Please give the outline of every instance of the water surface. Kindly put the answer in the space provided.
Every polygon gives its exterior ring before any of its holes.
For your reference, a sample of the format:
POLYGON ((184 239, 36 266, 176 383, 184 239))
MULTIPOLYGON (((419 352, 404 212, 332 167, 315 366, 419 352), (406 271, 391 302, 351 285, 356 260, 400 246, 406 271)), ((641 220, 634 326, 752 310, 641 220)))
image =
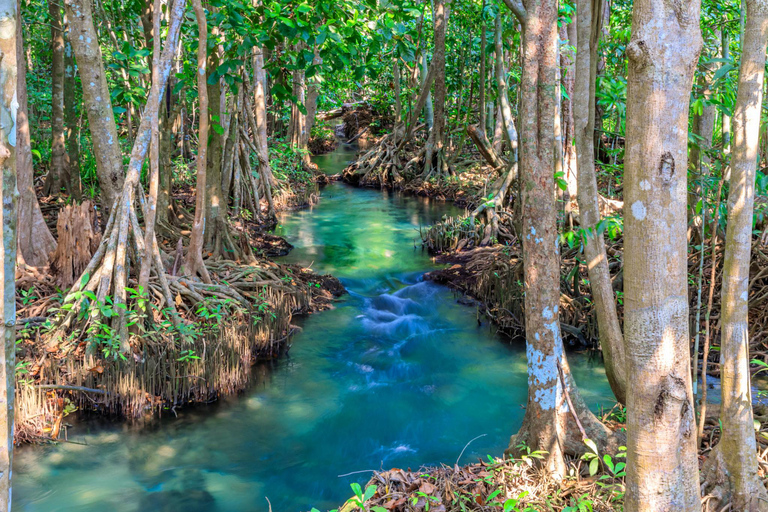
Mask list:
MULTIPOLYGON (((451 290, 420 280, 422 274, 436 266, 420 248, 418 227, 459 212, 449 205, 375 190, 354 189, 336 182, 325 188, 317 208, 282 215, 278 231, 296 247, 285 259, 339 277, 349 291, 332 310, 297 320, 303 330, 293 338, 289 356, 273 364, 256 366, 253 387, 246 393, 211 406, 186 409, 142 429, 95 419, 77 422, 68 439, 82 443, 20 449, 14 463, 14 511, 267 511, 269 499, 275 512, 334 508, 350 495, 349 482, 365 482, 370 473, 343 474, 390 467, 417 468, 423 464, 454 463, 467 442, 478 436, 458 462, 469 462, 487 454, 499 455, 522 420, 527 395, 525 347, 498 338, 485 320, 478 324, 476 309, 458 304, 451 290)), ((601 366, 573 353, 570 362, 588 405, 611 404, 611 395, 601 366)), ((336 174, 353 155, 353 148, 343 147, 316 160, 327 173, 336 174)))

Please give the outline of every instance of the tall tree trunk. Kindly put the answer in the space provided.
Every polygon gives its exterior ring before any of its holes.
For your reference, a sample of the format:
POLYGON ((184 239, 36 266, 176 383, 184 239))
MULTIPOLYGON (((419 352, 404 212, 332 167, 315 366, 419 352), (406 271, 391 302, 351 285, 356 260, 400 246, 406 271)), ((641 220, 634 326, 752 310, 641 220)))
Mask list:
POLYGON ((601 446, 602 453, 616 449, 615 440, 606 429, 585 406, 571 376, 563 347, 559 324, 560 268, 555 198, 554 165, 554 115, 556 98, 552 93, 557 82, 557 64, 556 53, 558 0, 506 0, 506 4, 517 16, 523 28, 523 62, 520 111, 520 134, 523 141, 520 150, 520 176, 522 195, 522 235, 525 296, 525 318, 528 371, 528 399, 523 424, 517 435, 512 437, 507 453, 520 453, 519 444, 524 443, 532 450, 546 451, 546 467, 550 472, 563 476, 565 472, 564 454, 584 451, 583 439, 587 436, 601 446), (581 420, 577 425, 574 415, 581 420))
POLYGON ((16 185, 16 130, 14 123, 17 95, 17 61, 20 24, 17 0, 1 0, 0 11, 4 14, 0 20, 0 51, 3 57, 0 63, 0 83, 2 87, 2 102, 0 109, 4 122, 0 123, 0 167, 2 171, 2 205, 0 223, 2 234, 1 239, 3 262, 0 278, 2 289, 0 336, 2 343, 0 378, 0 403, 2 407, 0 414, 0 508, 11 511, 11 476, 13 453, 15 355, 15 322, 16 316, 15 297, 16 211, 17 190, 16 185))
MULTIPOLYGON (((209 99, 209 125, 214 127, 209 136, 209 144, 207 150, 206 189, 206 212, 205 216, 206 222, 205 236, 206 246, 210 247, 221 224, 219 220, 221 216, 226 214, 226 202, 223 197, 221 176, 224 133, 223 122, 223 113, 220 102, 221 90, 221 80, 217 79, 207 85, 207 95, 209 99)), ((208 77, 218 68, 220 61, 218 54, 218 48, 214 47, 208 57, 208 77)), ((217 33, 212 30, 212 34, 217 33)))
MULTIPOLYGON (((155 240, 155 227, 159 182, 159 124, 160 108, 144 114, 150 116, 150 154, 149 193, 147 199, 147 205, 145 213, 145 234, 144 245, 145 251, 141 259, 138 282, 140 291, 150 294, 148 286, 155 240)), ((163 97, 160 88, 160 61, 162 49, 157 38, 152 40, 152 96, 159 97, 162 104, 163 97)), ((153 34, 159 34, 161 21, 161 0, 156 0, 153 10, 153 34)))
POLYGON ((263 184, 268 206, 268 215, 273 218, 276 214, 272 194, 272 188, 274 180, 269 159, 269 151, 267 133, 267 105, 266 72, 264 68, 264 59, 263 48, 255 48, 254 53, 254 83, 250 84, 248 73, 244 73, 246 85, 253 96, 255 103, 251 104, 249 95, 245 95, 246 116, 253 132, 259 164, 259 171, 263 184))
POLYGON ((746 16, 736 104, 734 108, 730 190, 728 202, 728 218, 722 282, 721 317, 721 383, 722 403, 720 416, 722 432, 720 441, 710 455, 704 473, 710 472, 710 483, 717 484, 724 482, 725 490, 717 490, 731 505, 731 510, 768 510, 768 494, 758 474, 757 451, 753 421, 749 348, 748 309, 749 281, 757 156, 768 37, 768 3, 762 0, 746 0, 746 16))
POLYGON ((49 13, 51 32, 52 70, 51 74, 52 80, 52 87, 51 98, 52 102, 51 123, 51 159, 49 173, 45 183, 44 194, 59 195, 63 185, 68 183, 66 177, 68 173, 66 160, 67 156, 65 141, 64 106, 64 74, 65 70, 64 39, 61 6, 57 0, 49 0, 49 13))
MULTIPOLYGON (((428 79, 428 70, 429 68, 427 54, 427 48, 428 46, 425 34, 422 39, 421 58, 421 77, 422 87, 428 79)), ((424 108, 424 115, 428 130, 431 131, 434 123, 434 112, 431 92, 427 92, 426 101, 424 108)))
POLYGON ((49 255, 56 249, 56 241, 47 226, 41 212, 33 183, 33 162, 31 150, 31 140, 28 111, 28 103, 26 81, 26 66, 23 49, 22 24, 19 23, 17 41, 18 83, 17 87, 18 109, 16 116, 16 163, 18 183, 20 194, 18 204, 18 231, 17 260, 20 265, 45 266, 49 260, 49 255))
MULTIPOLYGON (((564 92, 561 105, 563 124, 563 166, 564 178, 568 186, 567 191, 567 200, 577 197, 578 185, 577 157, 575 143, 573 101, 575 74, 575 49, 578 45, 577 28, 577 20, 573 19, 567 26, 563 25, 560 30, 561 41, 567 41, 569 48, 561 54, 561 79, 564 92)), ((565 206, 567 214, 570 210, 570 200, 565 206)))
POLYGON ((444 142, 446 86, 445 67, 445 41, 448 17, 445 0, 435 0, 433 5, 434 29, 434 45, 432 66, 434 66, 434 121, 426 147, 425 165, 423 175, 425 181, 433 172, 438 175, 443 175, 443 167, 447 165, 444 160, 443 146, 444 142), (436 157, 435 167, 433 171, 433 157, 436 157))
POLYGON ((87 112, 97 172, 102 193, 102 204, 106 212, 110 211, 121 191, 124 179, 122 158, 110 94, 107 84, 102 54, 94 26, 92 7, 92 2, 88 0, 64 0, 68 20, 70 21, 72 35, 71 39, 83 88, 83 102, 87 112))
POLYGON ((629 59, 625 181, 624 319, 628 382, 632 382, 632 392, 627 395, 627 421, 628 445, 626 509, 636 511, 700 511, 698 466, 690 364, 687 277, 687 144, 689 101, 694 73, 702 43, 699 24, 700 0, 681 3, 634 0, 631 39, 626 51, 629 59))
POLYGON ((626 404, 626 371, 623 336, 619 322, 609 269, 603 234, 596 229, 600 221, 599 196, 595 172, 594 149, 595 99, 598 45, 601 32, 603 0, 579 0, 577 5, 578 45, 576 60, 573 99, 576 149, 578 161, 578 198, 581 227, 589 233, 585 238, 585 250, 589 279, 597 316, 600 342, 603 354, 607 378, 618 401, 626 404))
MULTIPOLYGON (((499 118, 503 124, 503 136, 512 154, 511 161, 516 161, 517 157, 518 141, 518 137, 514 122, 511 103, 508 96, 508 90, 505 67, 503 58, 496 58, 496 68, 497 94, 499 105, 500 114, 499 118)), ((500 57, 504 55, 502 43, 502 12, 500 11, 497 16, 494 42, 496 55, 500 57)))
POLYGON ((393 66, 393 79, 394 85, 395 107, 395 124, 401 123, 402 111, 401 86, 401 75, 399 63, 400 57, 395 50, 393 66))
POLYGON ((485 15, 486 0, 483 0, 481 11, 481 16, 483 19, 481 30, 480 53, 479 82, 479 90, 478 107, 479 117, 477 127, 482 137, 486 137, 486 121, 487 117, 486 96, 486 76, 487 72, 486 67, 487 57, 486 53, 487 41, 487 32, 484 15, 485 15))
POLYGON ((197 75, 198 98, 200 111, 199 120, 199 143, 196 161, 197 176, 196 181, 196 192, 195 215, 190 241, 185 261, 185 273, 192 276, 199 274, 206 283, 211 283, 210 277, 203 261, 202 252, 204 241, 204 236, 206 205, 206 177, 209 122, 209 105, 206 68, 207 64, 207 43, 208 33, 206 14, 200 0, 193 0, 192 3, 198 26, 197 75))
MULTIPOLYGON (((731 117, 727 114, 723 112, 721 119, 722 145, 724 154, 730 154, 731 134, 731 117)), ((724 61, 724 64, 727 64, 731 57, 730 54, 730 32, 725 28, 721 31, 722 43, 721 56, 724 61)))
POLYGON ((67 159, 68 182, 67 189, 76 201, 82 200, 82 186, 80 172, 80 120, 77 109, 76 96, 76 82, 75 77, 76 71, 69 24, 65 17, 64 66, 64 111, 67 159))

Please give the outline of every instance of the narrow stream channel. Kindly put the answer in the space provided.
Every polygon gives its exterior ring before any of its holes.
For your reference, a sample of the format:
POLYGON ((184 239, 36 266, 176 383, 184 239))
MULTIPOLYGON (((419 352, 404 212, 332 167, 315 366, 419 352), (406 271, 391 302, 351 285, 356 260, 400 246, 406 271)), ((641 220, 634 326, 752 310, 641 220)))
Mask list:
MULTIPOLYGON (((421 280, 421 275, 436 266, 420 248, 418 227, 458 211, 449 205, 377 190, 357 189, 336 182, 323 189, 321 202, 314 209, 282 214, 278 231, 296 247, 285 259, 339 277, 349 291, 333 310, 296 320, 303 330, 293 338, 288 358, 254 368, 254 385, 246 394, 204 407, 187 408, 141 429, 94 418, 79 422, 68 432, 71 443, 18 449, 14 464, 14 511, 267 511, 267 496, 275 512, 307 511, 313 506, 323 511, 339 505, 350 495, 349 482, 366 482, 370 473, 337 476, 358 471, 455 462, 467 441, 484 434, 467 448, 459 462, 466 463, 489 454, 499 455, 522 420, 527 395, 525 347, 495 335, 485 319, 479 326, 474 308, 459 304, 450 290, 421 280)), ((578 354, 569 354, 571 368, 589 406, 613 405, 601 364, 578 354)), ((325 172, 336 173, 354 156, 351 148, 343 148, 315 160, 325 172)))

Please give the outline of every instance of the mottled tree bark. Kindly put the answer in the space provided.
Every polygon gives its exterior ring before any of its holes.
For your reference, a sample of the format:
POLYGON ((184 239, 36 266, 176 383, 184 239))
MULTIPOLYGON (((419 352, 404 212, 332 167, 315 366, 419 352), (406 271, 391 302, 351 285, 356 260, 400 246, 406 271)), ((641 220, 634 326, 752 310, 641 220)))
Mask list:
POLYGON ((192 0, 198 27, 197 76, 198 98, 200 110, 199 123, 199 143, 196 161, 197 174, 196 187, 195 217, 184 266, 185 273, 191 276, 200 275, 204 282, 210 284, 211 280, 202 258, 202 251, 204 242, 205 208, 207 154, 209 123, 209 108, 206 67, 207 63, 207 22, 206 15, 200 0, 192 0))
POLYGON ((563 347, 559 323, 560 275, 559 247, 556 219, 554 168, 554 135, 555 91, 558 69, 556 56, 558 0, 506 0, 506 4, 517 16, 523 28, 523 66, 520 109, 520 178, 522 194, 522 234, 525 299, 525 319, 528 368, 528 397, 525 416, 520 431, 511 440, 507 453, 518 454, 521 442, 533 450, 547 451, 545 464, 549 471, 560 476, 565 474, 564 453, 581 454, 584 449, 583 439, 587 436, 599 445, 602 453, 616 451, 618 442, 586 407, 571 376, 563 347), (573 416, 578 416, 580 423, 576 423, 573 416))
POLYGON ((0 241, 3 257, 3 263, 0 272, 0 281, 2 288, 0 335, 2 341, 0 373, 0 465, 0 507, 4 510, 11 510, 11 476, 13 453, 15 355, 15 324, 16 320, 15 295, 16 231, 16 202, 18 194, 16 186, 16 131, 17 67, 17 40, 20 21, 17 0, 0 0, 0 51, 4 57, 0 61, 0 86, 2 90, 2 102, 0 108, 0 166, 2 172, 2 205, 0 223, 2 234, 0 241))
MULTIPOLYGON (((226 203, 222 193, 221 175, 224 133, 222 120, 224 113, 221 108, 220 98, 221 94, 221 82, 219 79, 207 84, 207 95, 209 99, 209 126, 215 126, 210 133, 207 154, 206 185, 206 226, 205 235, 206 247, 210 247, 220 225, 219 218, 225 213, 226 203)), ((209 77, 218 67, 220 62, 217 48, 213 48, 208 58, 208 73, 209 77)))
MULTIPOLYGON (((512 113, 512 106, 508 96, 508 88, 506 76, 506 72, 503 58, 496 58, 496 72, 497 92, 500 114, 499 118, 503 124, 503 135, 506 142, 512 155, 510 160, 514 162, 517 158, 518 142, 518 135, 516 130, 512 113)), ((494 43, 495 49, 497 55, 503 55, 502 36, 501 29, 502 15, 501 10, 497 17, 494 43)))
POLYGON ((51 33, 52 68, 51 74, 52 84, 51 98, 52 102, 51 121, 51 159, 49 173, 45 183, 44 191, 45 195, 58 195, 63 185, 69 181, 65 178, 68 173, 66 158, 67 156, 65 140, 64 107, 64 74, 65 70, 64 53, 64 39, 61 7, 58 0, 49 0, 49 14, 51 33))
POLYGON ((107 84, 103 59, 93 21, 92 3, 88 0, 64 0, 67 16, 70 23, 72 36, 71 40, 76 59, 83 89, 83 102, 87 112, 90 130, 92 134, 92 143, 102 195, 102 205, 106 211, 110 211, 121 190, 124 179, 122 159, 110 94, 107 84))
POLYGON ((721 439, 708 458, 704 473, 709 473, 708 484, 716 489, 708 491, 730 502, 732 510, 768 510, 768 494, 758 474, 757 453, 752 406, 748 318, 749 277, 758 143, 768 38, 768 2, 764 0, 746 0, 746 16, 737 97, 732 121, 733 137, 728 217, 722 284, 721 315, 721 386, 722 402, 720 418, 722 427, 721 439))
POLYGON ((701 511, 690 361, 687 279, 687 144, 689 101, 694 73, 702 43, 699 25, 700 0, 683 3, 634 0, 631 39, 626 51, 629 59, 625 181, 624 320, 628 381, 633 387, 627 398, 627 421, 628 445, 626 509, 636 511, 701 511))
POLYGON ((75 78, 76 70, 72 45, 70 40, 71 36, 68 22, 65 17, 64 66, 64 109, 68 180, 67 190, 77 202, 82 199, 82 186, 80 172, 80 121, 77 110, 76 98, 76 82, 75 78))
POLYGON ((435 70, 434 77, 434 120, 426 147, 423 177, 426 181, 432 174, 443 175, 447 169, 447 164, 444 159, 444 131, 446 122, 445 115, 446 84, 445 75, 445 41, 448 18, 445 0, 435 0, 433 5, 434 13, 434 44, 432 64, 435 70), (433 156, 436 161, 434 171, 433 170, 433 156))
POLYGON ((573 103, 575 145, 578 161, 578 200, 581 227, 589 233, 585 238, 585 253, 591 290, 597 315, 600 344, 603 353, 607 378, 618 401, 626 404, 626 369, 623 336, 618 318, 603 236, 596 228, 600 220, 599 197, 595 171, 594 150, 595 95, 596 85, 597 53, 601 29, 603 0, 579 0, 577 5, 578 47, 576 59, 573 103))
POLYGON ((56 241, 45 222, 40 209, 33 183, 33 162, 31 150, 31 139, 28 112, 28 103, 26 81, 26 65, 24 59, 21 24, 18 24, 17 48, 18 76, 18 87, 17 91, 18 109, 16 116, 16 160, 18 187, 20 194, 18 204, 18 226, 17 261, 19 265, 44 266, 48 263, 50 254, 56 249, 56 241))
POLYGON ((487 72, 486 67, 487 57, 486 53, 487 41, 487 30, 484 17, 485 11, 486 1, 483 0, 481 11, 481 15, 483 19, 481 30, 480 53, 479 80, 479 86, 478 109, 479 116, 477 128, 482 136, 482 138, 487 138, 486 133, 487 112, 486 99, 486 76, 487 72))
MULTIPOLYGON (((152 253, 155 240, 155 227, 159 182, 159 124, 160 108, 144 114, 150 116, 150 148, 149 162, 150 166, 149 179, 149 191, 145 213, 144 254, 142 255, 138 282, 140 290, 148 294, 149 290, 148 286, 150 272, 152 265, 152 253)), ((162 93, 160 89, 160 67, 161 49, 159 41, 153 40, 152 49, 152 95, 162 100, 162 93)), ((155 0, 153 11, 153 34, 159 34, 161 21, 161 0, 155 0)))
MULTIPOLYGON (((561 52, 561 80, 563 91, 561 108, 563 124, 562 128, 563 144, 563 166, 564 178, 568 186, 567 191, 567 200, 576 197, 578 190, 578 176, 577 157, 575 143, 573 103, 575 76, 575 56, 578 43, 577 30, 577 20, 573 19, 571 23, 560 27, 560 39, 568 44, 569 48, 561 52)), ((566 214, 570 209, 570 200, 565 206, 566 214)))

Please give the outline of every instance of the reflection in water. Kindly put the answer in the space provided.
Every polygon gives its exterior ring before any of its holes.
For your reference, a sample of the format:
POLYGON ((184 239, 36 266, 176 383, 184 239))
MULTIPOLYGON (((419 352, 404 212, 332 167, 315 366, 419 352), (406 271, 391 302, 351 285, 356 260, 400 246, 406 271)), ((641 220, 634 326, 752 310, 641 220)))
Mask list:
MULTIPOLYGON (((418 227, 457 211, 443 204, 372 190, 356 190, 336 182, 324 189, 322 202, 314 209, 283 214, 278 231, 297 247, 285 259, 340 277, 349 291, 335 309, 300 320, 303 331, 294 338, 289 356, 271 365, 256 366, 253 387, 248 393, 211 406, 184 409, 141 430, 92 418, 80 422, 70 432, 70 439, 84 444, 21 448, 14 464, 14 510, 35 511, 267 511, 267 496, 276 512, 336 507, 350 495, 349 482, 368 480, 366 472, 340 478, 336 475, 385 467, 417 467, 422 464, 454 463, 465 444, 477 435, 488 434, 471 444, 461 459, 465 463, 489 453, 499 454, 521 421, 526 397, 526 364, 524 346, 500 342, 488 325, 478 326, 474 309, 457 304, 451 291, 420 280, 421 273, 435 266, 417 245, 418 227)), ((611 403, 602 367, 573 354, 570 363, 588 404, 611 403)), ((336 174, 351 156, 342 150, 324 157, 323 168, 336 174)))

